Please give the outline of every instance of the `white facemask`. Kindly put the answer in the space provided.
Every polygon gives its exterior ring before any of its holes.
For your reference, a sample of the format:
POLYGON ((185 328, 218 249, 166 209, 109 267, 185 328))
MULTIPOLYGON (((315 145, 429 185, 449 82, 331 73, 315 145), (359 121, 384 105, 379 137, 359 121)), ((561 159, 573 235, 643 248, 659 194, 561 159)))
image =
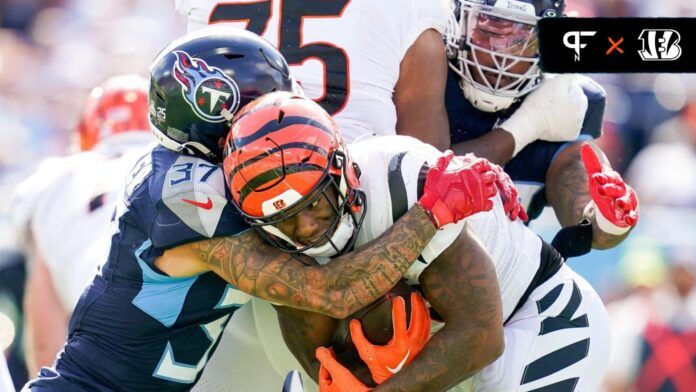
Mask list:
POLYGON ((331 240, 321 246, 311 248, 303 252, 305 254, 312 257, 318 257, 322 256, 329 257, 333 256, 343 249, 353 236, 354 222, 349 212, 343 215, 343 216, 334 233, 331 238, 331 240), (332 244, 335 244, 336 249, 332 244))
MULTIPOLYGON (((353 218, 351 217, 350 213, 345 213, 342 217, 332 236, 330 241, 321 246, 313 247, 304 251, 302 253, 312 257, 330 257, 335 255, 344 248, 353 236, 354 224, 353 218)), ((282 239, 289 243, 294 245, 299 248, 304 246, 297 244, 284 234, 278 229, 270 225, 262 226, 265 231, 282 239)))

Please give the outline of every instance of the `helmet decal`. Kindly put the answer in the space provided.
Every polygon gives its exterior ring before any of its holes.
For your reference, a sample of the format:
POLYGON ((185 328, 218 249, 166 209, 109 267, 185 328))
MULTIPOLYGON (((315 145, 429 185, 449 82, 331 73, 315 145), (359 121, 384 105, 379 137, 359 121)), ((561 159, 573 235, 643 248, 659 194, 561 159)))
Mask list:
POLYGON ((182 87, 182 95, 197 116, 206 121, 216 123, 226 121, 221 112, 225 109, 233 113, 237 111, 240 101, 240 93, 236 82, 225 74, 220 68, 210 66, 202 59, 189 56, 185 51, 173 51, 172 54, 177 57, 173 67, 173 75, 182 87))

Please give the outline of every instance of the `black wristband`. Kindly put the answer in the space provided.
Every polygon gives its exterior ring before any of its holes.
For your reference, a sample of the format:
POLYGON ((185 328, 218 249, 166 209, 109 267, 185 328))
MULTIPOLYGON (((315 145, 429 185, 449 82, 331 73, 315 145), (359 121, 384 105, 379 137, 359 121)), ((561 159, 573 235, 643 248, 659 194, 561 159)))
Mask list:
POLYGON ((572 257, 577 257, 589 253, 592 248, 592 242, 593 234, 591 221, 587 218, 583 218, 577 225, 567 227, 562 229, 557 233, 552 242, 552 246, 566 259, 572 257))

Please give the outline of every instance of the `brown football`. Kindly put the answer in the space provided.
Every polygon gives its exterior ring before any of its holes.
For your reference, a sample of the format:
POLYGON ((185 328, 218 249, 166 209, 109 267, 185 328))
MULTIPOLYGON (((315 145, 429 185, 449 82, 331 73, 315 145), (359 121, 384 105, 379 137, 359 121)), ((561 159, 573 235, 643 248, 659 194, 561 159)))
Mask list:
POLYGON ((365 335, 370 342, 379 345, 384 345, 393 337, 392 318, 392 299, 398 296, 402 296, 406 302, 407 320, 410 318, 410 293, 415 290, 407 284, 405 280, 400 280, 389 292, 379 299, 345 319, 341 320, 334 339, 334 348, 338 351, 342 351, 346 350, 353 351, 355 348, 350 337, 349 324, 351 319, 356 319, 360 320, 365 335))

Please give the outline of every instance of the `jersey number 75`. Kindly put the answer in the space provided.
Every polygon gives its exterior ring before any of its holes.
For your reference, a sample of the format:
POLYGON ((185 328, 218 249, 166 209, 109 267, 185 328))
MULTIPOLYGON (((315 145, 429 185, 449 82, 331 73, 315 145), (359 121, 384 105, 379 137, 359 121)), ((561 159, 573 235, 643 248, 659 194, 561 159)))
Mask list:
POLYGON ((279 3, 278 49, 285 57, 289 65, 300 65, 309 59, 315 59, 321 61, 324 66, 324 91, 322 96, 316 100, 329 114, 334 115, 341 111, 348 99, 349 91, 349 64, 348 57, 344 49, 328 42, 321 42, 303 43, 303 18, 339 18, 351 0, 260 0, 251 2, 240 3, 222 2, 217 3, 211 12, 209 19, 209 24, 229 22, 247 21, 246 29, 260 35, 265 33, 272 15, 274 1, 279 3))

